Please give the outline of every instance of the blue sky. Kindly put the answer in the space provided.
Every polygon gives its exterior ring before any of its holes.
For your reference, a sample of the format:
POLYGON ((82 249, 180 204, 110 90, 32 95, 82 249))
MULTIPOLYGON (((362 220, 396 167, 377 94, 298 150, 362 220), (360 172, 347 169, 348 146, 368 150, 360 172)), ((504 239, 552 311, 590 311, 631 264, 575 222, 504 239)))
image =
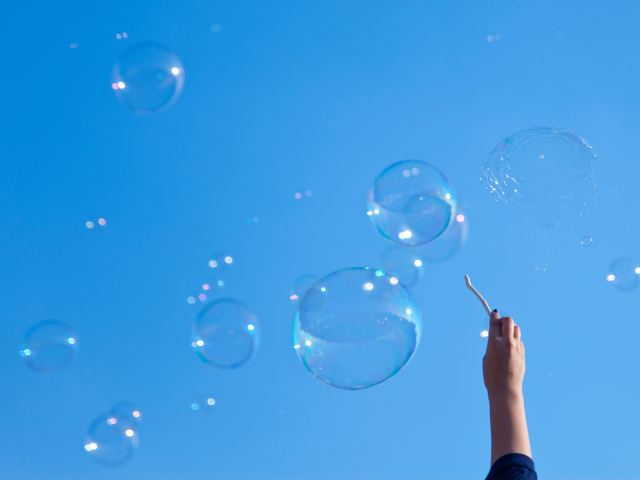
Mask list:
POLYGON ((640 7, 632 2, 507 1, 473 2, 382 1, 140 2, 13 2, 2 7, 3 107, 0 155, 0 351, 2 431, 0 462, 3 478, 40 479, 325 479, 482 479, 489 468, 488 405, 480 371, 485 342, 477 333, 485 312, 463 285, 467 273, 493 307, 513 316, 522 327, 527 353, 525 396, 534 458, 541 477, 549 479, 637 479, 638 414, 638 291, 618 293, 605 280, 609 263, 622 255, 639 259, 637 130, 640 126, 636 26, 640 7), (388 243, 374 231, 366 215, 366 195, 375 176, 391 163, 412 157, 436 165, 451 181, 470 224, 467 247, 448 262, 428 267, 414 292, 424 316, 423 340, 414 358, 396 377, 372 389, 356 392, 335 390, 309 376, 292 349, 290 286, 301 274, 324 275, 341 268, 373 265, 388 243), (587 140, 598 154, 595 176, 599 191, 580 217, 545 233, 489 196, 478 179, 481 160, 506 135, 538 125, 564 128, 587 140), (262 328, 260 351, 250 363, 235 371, 218 371, 200 362, 190 349, 190 328, 199 308, 185 301, 208 275, 206 263, 214 250, 228 252, 235 260, 224 294, 242 300, 258 315, 262 328), (112 67, 125 47, 146 40, 163 42, 181 57, 187 79, 180 99, 159 116, 140 117, 122 108, 110 88, 112 67), (135 403, 143 413, 139 450, 128 465, 113 471, 93 463, 83 449, 85 432, 93 418, 124 399, 135 403), (78 333, 78 355, 67 369, 50 376, 29 371, 18 355, 23 334, 32 322, 54 317, 70 323, 78 333), (187 407, 200 391, 217 399, 211 416, 194 416, 187 407), (106 227, 86 229, 86 221, 107 220, 106 227), (304 188, 314 194, 299 202, 293 195, 304 188), (594 238, 590 248, 579 245, 585 234, 594 238))

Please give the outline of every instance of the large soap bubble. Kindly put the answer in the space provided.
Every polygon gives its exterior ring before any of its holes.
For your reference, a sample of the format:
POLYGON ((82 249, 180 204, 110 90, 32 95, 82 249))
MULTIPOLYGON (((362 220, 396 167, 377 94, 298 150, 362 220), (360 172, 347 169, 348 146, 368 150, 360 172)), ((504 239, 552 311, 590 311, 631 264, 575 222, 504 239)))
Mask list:
POLYGON ((483 162, 481 169, 481 180, 495 197, 504 201, 516 211, 527 215, 541 226, 552 226, 571 216, 580 212, 583 205, 593 192, 595 187, 592 175, 594 156, 591 148, 585 141, 569 132, 554 128, 538 127, 513 134, 499 143, 483 162))
POLYGON ((354 268, 337 271, 318 281, 306 294, 298 305, 293 324, 293 341, 299 357, 307 369, 320 380, 334 387, 352 390, 363 389, 379 384, 397 373, 411 358, 420 341, 422 330, 421 313, 413 296, 397 279, 379 270, 364 268, 354 268))
POLYGON ((368 196, 367 213, 378 232, 386 238, 400 245, 407 246, 421 245, 432 241, 445 231, 456 211, 456 200, 452 187, 442 173, 432 166, 424 162, 416 160, 405 160, 392 165, 386 169, 376 178, 368 196))
POLYGON ((162 112, 171 106, 178 98, 183 88, 185 73, 180 59, 173 52, 163 45, 151 42, 142 42, 134 45, 125 51, 113 69, 112 78, 112 86, 119 101, 128 109, 138 114, 149 114, 162 112))
POLYGON ((72 360, 78 345, 77 336, 68 324, 57 320, 43 320, 33 325, 27 330, 20 353, 28 367, 35 371, 43 373, 50 373, 58 371, 67 366, 72 360))
POLYGON ((197 317, 193 327, 193 338, 192 345, 198 357, 204 362, 219 368, 228 369, 240 367, 250 361, 256 353, 259 344, 260 328, 257 317, 248 307, 238 301, 231 299, 221 299, 212 302, 203 309, 197 317))

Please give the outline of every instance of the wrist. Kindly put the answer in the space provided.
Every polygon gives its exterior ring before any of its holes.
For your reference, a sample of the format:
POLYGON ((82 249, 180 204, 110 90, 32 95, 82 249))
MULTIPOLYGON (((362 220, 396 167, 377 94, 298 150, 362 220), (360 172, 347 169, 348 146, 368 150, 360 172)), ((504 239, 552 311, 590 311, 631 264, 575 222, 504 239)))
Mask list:
POLYGON ((523 394, 521 386, 503 386, 505 387, 493 388, 487 388, 489 398, 490 402, 504 400, 512 401, 513 400, 519 400, 523 399, 523 394))

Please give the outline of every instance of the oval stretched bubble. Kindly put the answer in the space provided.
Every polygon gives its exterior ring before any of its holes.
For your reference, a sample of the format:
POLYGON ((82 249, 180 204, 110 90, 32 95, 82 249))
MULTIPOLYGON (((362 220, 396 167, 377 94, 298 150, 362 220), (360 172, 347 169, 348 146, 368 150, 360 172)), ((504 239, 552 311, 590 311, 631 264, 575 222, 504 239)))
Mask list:
POLYGON ((35 371, 42 373, 52 373, 60 370, 67 366, 72 360, 78 345, 77 336, 68 324, 57 320, 43 320, 33 325, 27 330, 20 353, 28 367, 35 371))
POLYGON ((528 216, 541 226, 552 226, 580 212, 585 202, 591 195, 595 188, 594 181, 592 176, 594 155, 590 146, 582 139, 564 130, 545 127, 537 127, 513 134, 500 142, 481 164, 481 179, 492 195, 505 202, 514 210, 528 216))
POLYGON ((128 109, 138 114, 150 114, 162 112, 170 107, 178 98, 183 88, 185 73, 180 59, 166 46, 152 42, 143 42, 134 45, 125 51, 113 69, 112 80, 112 87, 120 103, 128 109))
POLYGON ((367 213, 373 225, 381 235, 395 243, 404 246, 415 246, 431 242, 445 231, 456 211, 456 197, 450 184, 441 172, 434 167, 424 162, 416 160, 405 160, 392 165, 386 169, 376 178, 368 196, 367 213))
POLYGON ((399 247, 393 246, 383 251, 378 260, 378 268, 377 273, 381 271, 391 276, 396 277, 406 288, 411 288, 417 284, 421 280, 424 270, 422 259, 417 248, 399 247))
POLYGON ((423 261, 430 263, 436 263, 444 261, 450 258, 454 255, 465 245, 468 235, 468 221, 464 215, 459 212, 442 235, 431 242, 423 246, 417 247, 418 253, 423 261))
POLYGON ((320 380, 334 387, 352 390, 363 389, 379 384, 394 375, 409 361, 419 344, 422 332, 422 320, 419 308, 411 293, 394 277, 378 270, 363 268, 351 268, 337 271, 318 281, 307 293, 297 307, 293 323, 293 336, 294 346, 301 361, 309 371, 320 380))
POLYGON ((220 299, 205 306, 196 319, 193 328, 193 340, 192 345, 196 354, 203 362, 219 368, 227 369, 240 367, 250 361, 256 353, 259 344, 260 332, 260 327, 257 317, 250 309, 240 302, 232 299, 220 299))
POLYGON ((93 460, 105 466, 118 466, 123 464, 130 460, 136 450, 138 443, 138 432, 134 429, 128 429, 123 432, 117 427, 117 423, 113 421, 114 418, 111 412, 98 416, 91 424, 88 430, 84 448, 93 460))

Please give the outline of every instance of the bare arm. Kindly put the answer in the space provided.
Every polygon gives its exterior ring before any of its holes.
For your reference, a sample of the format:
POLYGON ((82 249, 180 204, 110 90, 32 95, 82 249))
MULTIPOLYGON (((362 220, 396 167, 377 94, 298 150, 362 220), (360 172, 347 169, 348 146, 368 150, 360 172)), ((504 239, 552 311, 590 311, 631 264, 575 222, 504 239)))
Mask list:
POLYGON ((522 386, 525 370, 524 346, 521 340, 520 328, 514 324, 513 318, 507 317, 501 318, 495 309, 491 314, 489 335, 486 353, 483 362, 483 370, 484 380, 488 393, 490 404, 491 441, 492 445, 491 456, 491 464, 504 455, 511 453, 519 453, 531 457, 531 451, 525 413, 522 386))

